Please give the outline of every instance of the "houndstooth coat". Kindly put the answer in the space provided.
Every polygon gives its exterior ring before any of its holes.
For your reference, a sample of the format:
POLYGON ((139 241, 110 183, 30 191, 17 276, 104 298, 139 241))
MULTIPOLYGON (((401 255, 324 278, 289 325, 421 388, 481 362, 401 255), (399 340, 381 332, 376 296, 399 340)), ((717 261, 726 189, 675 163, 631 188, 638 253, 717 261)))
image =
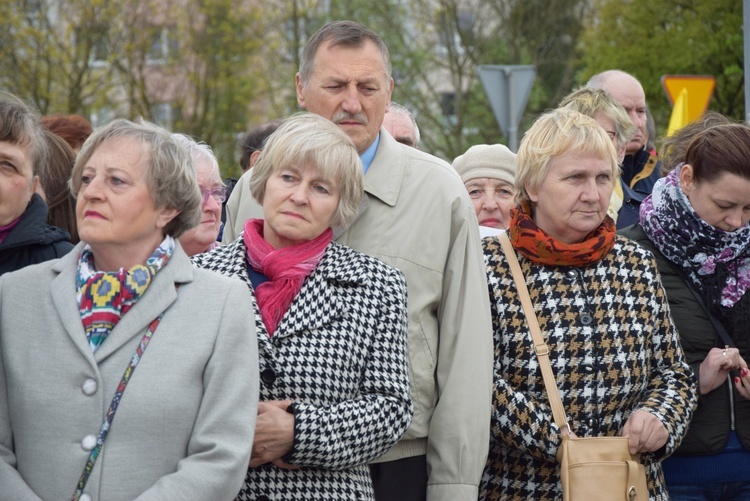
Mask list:
MULTIPOLYGON (((315 270, 306 280, 273 335, 269 338, 256 302, 252 303, 257 325, 260 378, 260 401, 292 399, 294 403, 295 428, 293 449, 284 459, 303 468, 288 471, 269 464, 249 469, 238 499, 242 501, 259 499, 264 496, 271 500, 325 499, 348 500, 374 499, 367 462, 381 455, 396 443, 408 427, 412 416, 406 353, 406 284, 401 272, 375 259, 334 242, 329 245, 315 270)), ((237 241, 192 258, 197 266, 241 279, 253 291, 247 271, 246 246, 241 235, 237 241)))
MULTIPOLYGON (((692 372, 685 360, 652 253, 618 235, 614 248, 598 262, 586 267, 548 266, 535 263, 517 252, 542 333, 550 352, 550 361, 571 428, 579 436, 617 436, 632 411, 643 410, 650 412, 662 421, 669 435, 666 445, 661 450, 640 456, 647 469, 651 501, 666 501, 668 497, 664 484, 660 461, 676 449, 686 432, 697 401, 697 392, 692 372)), ((490 452, 480 488, 480 500, 549 500, 562 499, 556 453, 561 439, 552 417, 547 394, 516 285, 497 237, 489 237, 482 240, 483 245, 494 326, 495 370, 490 452)))

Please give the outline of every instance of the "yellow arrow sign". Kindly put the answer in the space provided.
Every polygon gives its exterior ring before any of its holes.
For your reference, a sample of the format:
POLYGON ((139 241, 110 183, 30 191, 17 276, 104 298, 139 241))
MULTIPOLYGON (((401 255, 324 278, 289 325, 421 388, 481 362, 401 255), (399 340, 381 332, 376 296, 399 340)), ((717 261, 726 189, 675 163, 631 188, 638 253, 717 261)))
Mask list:
POLYGON ((682 100, 681 106, 684 106, 686 110, 683 115, 687 120, 688 123, 701 116, 707 109, 715 86, 715 79, 713 76, 691 75, 663 75, 661 79, 662 84, 673 107, 679 100, 682 100), (683 90, 686 90, 687 96, 683 95, 683 90))
POLYGON ((687 117, 688 92, 686 88, 683 88, 674 105, 666 135, 670 137, 677 131, 687 125, 690 121, 687 117))

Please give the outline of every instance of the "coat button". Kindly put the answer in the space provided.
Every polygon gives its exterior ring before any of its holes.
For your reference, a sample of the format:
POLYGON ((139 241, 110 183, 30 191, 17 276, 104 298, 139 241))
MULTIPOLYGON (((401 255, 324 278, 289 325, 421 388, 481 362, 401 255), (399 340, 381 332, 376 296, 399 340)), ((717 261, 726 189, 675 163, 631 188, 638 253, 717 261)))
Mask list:
POLYGON ((588 426, 591 428, 593 428, 595 423, 595 420, 593 419, 589 419, 588 422, 588 426))
POLYGON ((83 438, 81 442, 81 446, 85 451, 89 451, 93 450, 96 446, 97 444, 97 440, 96 436, 92 435, 88 435, 83 438))
POLYGON ((80 496, 79 501, 92 501, 92 500, 91 496, 85 493, 84 493, 80 496))
POLYGON ((573 278, 574 278, 577 276, 577 272, 576 271, 571 269, 572 270, 568 270, 567 273, 568 277, 573 278))
POLYGON ((593 318, 588 314, 583 314, 580 319, 582 324, 586 326, 591 324, 593 322, 593 318))
POLYGON ((81 388, 83 393, 88 396, 91 396, 96 393, 97 389, 97 382, 93 379, 87 379, 83 384, 81 388))
POLYGON ((275 382, 277 376, 274 370, 270 368, 266 368, 261 372, 260 377, 261 375, 261 380, 266 384, 270 386, 271 385, 275 382))
POLYGON ((257 501, 270 501, 270 499, 269 497, 265 495, 262 495, 257 498, 257 501))
POLYGON ((587 373, 592 373, 594 369, 593 368, 591 365, 586 365, 585 364, 584 369, 587 373))

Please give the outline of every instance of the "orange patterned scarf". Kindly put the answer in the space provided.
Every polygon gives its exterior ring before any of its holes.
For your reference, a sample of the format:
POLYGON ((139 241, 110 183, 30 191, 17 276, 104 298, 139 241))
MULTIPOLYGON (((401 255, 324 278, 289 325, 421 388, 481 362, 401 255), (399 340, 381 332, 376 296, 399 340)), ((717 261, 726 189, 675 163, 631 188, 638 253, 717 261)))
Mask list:
POLYGON ((560 241, 551 236, 538 227, 530 217, 530 206, 527 202, 524 205, 511 210, 511 220, 509 230, 509 236, 514 248, 527 258, 536 263, 555 266, 586 266, 600 261, 614 246, 616 227, 614 222, 609 216, 605 217, 603 222, 580 243, 568 244, 560 241))

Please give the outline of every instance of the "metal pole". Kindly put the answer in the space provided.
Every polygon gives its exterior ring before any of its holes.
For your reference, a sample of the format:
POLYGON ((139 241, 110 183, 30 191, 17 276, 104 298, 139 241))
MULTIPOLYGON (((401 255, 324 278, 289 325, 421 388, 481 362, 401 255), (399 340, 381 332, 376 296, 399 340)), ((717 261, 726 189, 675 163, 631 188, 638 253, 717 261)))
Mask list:
POLYGON ((750 78, 748 78, 750 75, 750 0, 743 0, 743 28, 744 50, 744 84, 745 106, 745 119, 746 123, 750 123, 750 78))
POLYGON ((505 69, 504 71, 507 77, 508 102, 507 111, 509 133, 508 142, 509 140, 508 148, 513 152, 517 152, 517 127, 511 112, 513 107, 512 104, 514 102, 513 83, 513 73, 512 69, 505 69))

